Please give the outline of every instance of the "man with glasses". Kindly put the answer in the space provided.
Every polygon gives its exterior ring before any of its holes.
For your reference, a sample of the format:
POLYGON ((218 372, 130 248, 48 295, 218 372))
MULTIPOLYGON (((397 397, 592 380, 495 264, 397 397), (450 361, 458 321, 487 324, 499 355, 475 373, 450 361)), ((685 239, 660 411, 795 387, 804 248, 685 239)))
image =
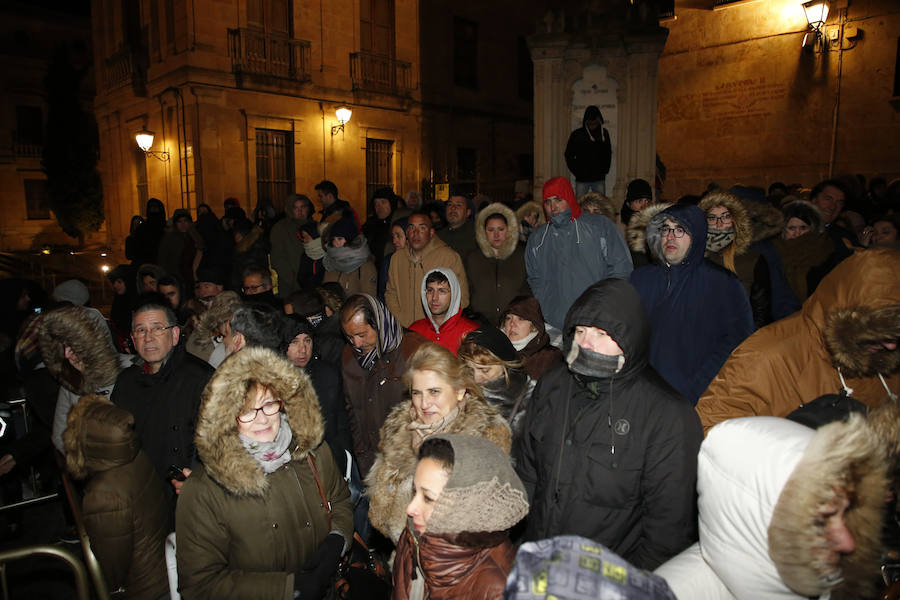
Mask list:
POLYGON ((731 272, 704 258, 708 228, 706 214, 695 205, 674 205, 654 216, 647 225, 646 238, 656 263, 635 270, 630 277, 651 320, 650 363, 675 389, 694 404, 706 389, 734 348, 752 333, 754 328, 750 304, 740 280, 731 272))
POLYGON ((275 297, 273 290, 272 277, 268 269, 264 267, 255 265, 246 268, 243 272, 242 285, 241 291, 244 300, 258 303, 267 304, 281 310, 284 303, 275 297))
MULTIPOLYGON (((132 413, 135 420, 135 429, 141 441, 142 447, 159 474, 179 489, 182 483, 171 480, 170 467, 174 466, 186 476, 195 457, 193 437, 202 391, 215 370, 208 363, 186 352, 180 341, 181 332, 171 307, 151 299, 137 306, 132 319, 132 340, 140 360, 119 374, 111 399, 114 404, 132 413)), ((174 494, 170 494, 172 505, 174 511, 174 494)))

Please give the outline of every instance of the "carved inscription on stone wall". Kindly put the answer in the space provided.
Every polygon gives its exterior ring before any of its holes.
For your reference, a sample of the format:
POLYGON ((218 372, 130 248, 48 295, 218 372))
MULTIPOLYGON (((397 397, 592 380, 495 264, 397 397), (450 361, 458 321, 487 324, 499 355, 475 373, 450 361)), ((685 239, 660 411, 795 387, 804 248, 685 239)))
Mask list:
POLYGON ((662 102, 660 109, 660 117, 662 121, 672 121, 702 119, 760 118, 770 116, 781 111, 788 92, 788 84, 769 80, 764 76, 722 82, 704 90, 689 94, 683 94, 662 102))

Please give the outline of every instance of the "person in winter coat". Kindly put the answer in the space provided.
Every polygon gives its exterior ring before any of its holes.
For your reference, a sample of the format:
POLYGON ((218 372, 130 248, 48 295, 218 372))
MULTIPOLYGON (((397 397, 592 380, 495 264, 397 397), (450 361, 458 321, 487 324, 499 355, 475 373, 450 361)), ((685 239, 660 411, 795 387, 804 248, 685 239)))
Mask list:
POLYGON ((134 241, 133 245, 132 264, 138 267, 147 263, 156 264, 159 247, 166 225, 166 209, 163 203, 157 198, 150 198, 146 203, 144 220, 133 233, 134 241))
POLYGON ((392 223, 395 218, 398 205, 402 204, 402 199, 397 196, 390 187, 383 187, 375 190, 369 204, 369 215, 362 227, 362 232, 367 241, 377 269, 380 273, 386 253, 392 251, 394 247, 392 243, 392 223))
POLYGON ((154 264, 144 264, 137 270, 136 281, 136 294, 139 296, 149 292, 158 292, 158 281, 166 275, 165 270, 154 264))
POLYGON ((496 328, 486 327, 469 333, 464 338, 459 350, 459 358, 467 364, 487 403, 498 408, 509 424, 514 440, 521 434, 522 425, 536 382, 528 376, 522 367, 522 363, 508 338, 496 328))
POLYGON ((631 216, 625 234, 635 269, 652 264, 656 261, 654 254, 650 249, 647 243, 647 225, 651 219, 664 210, 668 208, 673 204, 663 202, 649 205, 631 216))
POLYGON ((466 273, 460 256, 440 238, 436 237, 434 227, 429 216, 424 213, 415 213, 409 217, 407 231, 407 248, 394 254, 391 261, 387 286, 385 293, 385 304, 401 325, 407 327, 415 321, 424 318, 425 314, 420 293, 422 282, 429 271, 440 266, 453 270, 461 286, 460 306, 464 308, 470 304, 469 291, 466 273))
POLYGON ((192 221, 190 213, 184 209, 178 209, 174 212, 161 241, 158 254, 158 263, 163 269, 168 274, 177 276, 184 284, 186 289, 193 289, 197 269, 202 259, 204 249, 203 239, 197 231, 192 221))
POLYGON ((484 317, 491 325, 497 325, 502 310, 515 296, 529 293, 524 258, 524 245, 519 244, 519 224, 514 212, 502 203, 492 203, 478 213, 475 222, 475 237, 478 247, 465 258, 466 272, 469 278, 471 295, 470 308, 484 317))
POLYGON ((675 205, 664 210, 652 218, 647 227, 648 246, 660 263, 636 269, 630 278, 651 321, 650 364, 683 396, 694 404, 724 363, 733 349, 755 330, 747 294, 734 274, 705 259, 707 232, 706 216, 697 206, 675 205))
POLYGON ((523 204, 516 210, 516 214, 520 227, 519 241, 524 244, 530 235, 540 224, 544 217, 544 212, 542 206, 533 200, 529 200, 523 204))
POLYGON ((428 341, 419 334, 404 330, 383 303, 368 295, 356 295, 348 298, 340 313, 341 327, 349 342, 344 348, 342 356, 342 371, 346 402, 353 440, 355 458, 357 459, 361 476, 365 478, 372 466, 379 443, 378 433, 393 407, 401 401, 407 389, 401 379, 406 372, 410 358, 419 347, 428 341))
POLYGON ((290 315, 285 318, 284 353, 294 366, 303 370, 309 376, 316 393, 324 421, 324 437, 343 473, 346 465, 345 451, 352 451, 352 442, 339 365, 325 361, 320 357, 315 348, 316 342, 314 331, 306 319, 294 315, 290 315))
POLYGON ((201 464, 184 484, 178 503, 176 524, 179 587, 182 598, 237 598, 274 599, 297 598, 322 599, 340 558, 354 536, 349 492, 324 437, 323 421, 311 380, 286 359, 265 348, 249 347, 230 356, 215 373, 204 393, 196 441, 201 464))
POLYGON ((321 285, 325 272, 322 262, 326 252, 318 226, 313 220, 301 227, 300 234, 304 249, 297 275, 297 282, 301 290, 314 288, 321 285))
POLYGON ((620 217, 622 224, 627 228, 630 224, 632 217, 646 208, 653 203, 653 193, 650 185, 645 179, 633 179, 627 186, 625 199, 621 208, 620 217))
POLYGON ((821 283, 799 312, 758 331, 735 350, 697 403, 697 409, 705 430, 724 420, 751 415, 787 416, 801 405, 826 394, 833 394, 842 389, 854 398, 871 407, 876 407, 900 390, 900 353, 897 349, 897 340, 900 335, 900 284, 896 276, 900 263, 900 250, 878 249, 857 253, 839 264, 821 283))
POLYGON ((446 600, 460 598, 472 600, 498 600, 503 597, 506 581, 515 557, 515 549, 508 539, 507 531, 517 524, 528 512, 528 503, 523 486, 505 453, 489 440, 470 435, 442 434, 425 440, 418 454, 419 459, 415 469, 413 497, 407 507, 408 524, 399 542, 393 572, 394 591, 393 600, 446 600))
POLYGON ((192 332, 185 345, 187 352, 209 363, 213 368, 217 368, 227 355, 224 338, 231 334, 229 324, 235 310, 242 305, 242 300, 236 292, 230 291, 224 291, 213 298, 208 309, 204 312, 196 329, 192 332))
POLYGON ((746 254, 753 237, 753 232, 749 215, 741 200, 729 192, 715 191, 704 196, 698 205, 705 213, 707 223, 706 258, 727 269, 739 277, 749 297, 750 287, 752 283, 755 260, 744 263, 740 258, 746 254))
POLYGON ((467 333, 478 328, 479 324, 463 316, 460 305, 461 287, 453 271, 448 268, 436 268, 428 272, 422 282, 421 293, 422 304, 426 307, 427 317, 411 323, 409 329, 438 344, 456 354, 461 340, 467 333))
POLYGON ((88 394, 111 395, 120 372, 132 364, 132 356, 116 353, 106 322, 97 311, 79 306, 64 306, 43 315, 39 339, 41 353, 48 371, 60 385, 53 420, 51 439, 57 450, 64 453, 63 436, 69 411, 75 406, 81 396, 88 394))
POLYGON ((358 234, 356 225, 350 217, 345 217, 333 223, 326 232, 327 242, 323 264, 325 271, 323 282, 337 282, 348 297, 359 292, 375 296, 377 289, 377 270, 365 235, 358 234))
POLYGON ((546 373, 536 386, 514 454, 516 468, 528 492, 531 508, 524 539, 531 541, 572 534, 594 539, 639 568, 652 569, 690 545, 696 538, 695 492, 697 453, 703 436, 699 421, 691 405, 649 366, 650 324, 636 291, 627 281, 609 279, 590 286, 574 303, 565 320, 564 343, 567 365, 546 373))
POLYGON ((412 484, 418 450, 424 440, 437 433, 461 433, 485 437, 508 453, 510 446, 510 429, 499 410, 487 403, 466 364, 444 348, 431 344, 423 344, 410 358, 403 382, 411 398, 395 405, 380 430, 378 450, 374 463, 366 479, 370 497, 369 517, 372 525, 396 544, 406 525, 406 509, 412 484))
POLYGON ((268 253, 269 249, 268 240, 263 229, 248 219, 244 218, 235 220, 232 230, 233 239, 235 244, 231 266, 230 282, 230 289, 240 290, 243 283, 243 275, 245 270, 250 267, 268 268, 268 253))
POLYGON ((562 328, 567 310, 578 296, 591 284, 607 278, 627 278, 632 270, 631 258, 622 236, 615 224, 601 216, 582 213, 568 179, 556 177, 547 181, 542 188, 547 222, 529 236, 526 248, 526 265, 529 286, 540 304, 547 323, 558 330, 562 328))
POLYGON ((85 481, 81 505, 85 527, 110 592, 121 598, 155 600, 168 595, 167 570, 164 555, 165 540, 173 525, 170 514, 166 507, 165 485, 155 474, 152 464, 141 450, 131 414, 111 404, 108 398, 92 394, 83 397, 68 415, 68 422, 64 435, 67 470, 73 478, 85 481))
POLYGON ((379 268, 378 278, 377 297, 383 301, 386 290, 389 274, 390 263, 395 253, 405 249, 407 244, 406 231, 407 221, 407 217, 402 217, 393 222, 390 227, 392 250, 386 253, 379 268))
MULTIPOLYGON (((847 421, 837 421, 815 430, 785 419, 761 417, 734 419, 713 428, 700 449, 698 477, 700 541, 655 570, 679 597, 733 600, 827 598, 838 599, 876 598, 872 584, 880 578, 883 515, 890 487, 884 441, 862 415, 851 415, 847 421)), ((890 427, 897 433, 896 417, 890 427)))
POLYGON ((511 301, 501 315, 501 330, 507 336, 523 362, 523 369, 530 378, 537 381, 548 371, 563 363, 563 357, 559 349, 551 345, 549 336, 546 332, 544 318, 538 301, 532 296, 518 296, 511 301))
POLYGON ((609 133, 603 126, 604 120, 601 112, 598 107, 592 105, 585 109, 582 126, 572 132, 567 143, 565 154, 566 163, 576 180, 576 194, 579 198, 587 192, 591 191, 606 194, 605 180, 610 168, 612 155, 611 143, 609 133))
POLYGON ((769 260, 769 275, 775 273, 780 274, 787 282, 793 295, 797 302, 795 310, 810 296, 818 282, 817 274, 820 268, 834 252, 834 243, 824 231, 824 225, 818 208, 810 202, 799 200, 793 200, 785 204, 782 210, 784 217, 782 234, 772 242, 776 253, 775 260, 769 260))
POLYGON ((278 296, 286 299, 290 294, 299 289, 297 281, 297 273, 303 254, 303 243, 300 237, 300 229, 310 218, 314 211, 314 207, 307 196, 300 194, 290 194, 285 202, 286 212, 284 217, 273 225, 269 235, 271 249, 270 254, 271 265, 278 277, 278 296))

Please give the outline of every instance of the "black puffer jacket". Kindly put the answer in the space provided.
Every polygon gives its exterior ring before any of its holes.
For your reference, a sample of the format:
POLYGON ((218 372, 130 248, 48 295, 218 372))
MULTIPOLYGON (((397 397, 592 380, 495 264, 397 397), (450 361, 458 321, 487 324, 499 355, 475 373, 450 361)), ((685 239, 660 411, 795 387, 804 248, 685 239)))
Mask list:
POLYGON ((599 542, 640 568, 652 569, 690 545, 696 538, 695 488, 698 450, 703 437, 700 422, 690 403, 679 396, 648 364, 649 322, 634 287, 620 279, 607 279, 591 286, 576 300, 565 318, 564 347, 568 352, 576 324, 604 328, 623 350, 626 360, 619 373, 609 379, 593 379, 574 374, 564 365, 546 373, 535 389, 520 438, 514 450, 518 472, 529 493, 531 507, 525 539, 536 540, 567 534, 581 535, 599 542))

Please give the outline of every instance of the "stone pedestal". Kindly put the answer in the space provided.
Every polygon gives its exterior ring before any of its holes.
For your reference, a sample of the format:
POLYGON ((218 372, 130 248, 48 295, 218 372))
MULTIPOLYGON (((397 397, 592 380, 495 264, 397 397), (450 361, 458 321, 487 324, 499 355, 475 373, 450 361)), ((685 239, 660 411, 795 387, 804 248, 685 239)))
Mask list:
POLYGON ((669 31, 652 23, 635 24, 627 19, 603 18, 582 14, 569 18, 560 13, 550 13, 545 20, 545 30, 528 37, 534 66, 534 196, 540 200, 543 183, 554 176, 566 176, 575 181, 565 165, 564 152, 571 131, 580 126, 585 106, 595 104, 600 108, 612 140, 613 160, 606 184, 607 196, 618 202, 623 200, 628 182, 636 178, 642 178, 653 184, 655 172, 657 111, 657 64, 669 31))

